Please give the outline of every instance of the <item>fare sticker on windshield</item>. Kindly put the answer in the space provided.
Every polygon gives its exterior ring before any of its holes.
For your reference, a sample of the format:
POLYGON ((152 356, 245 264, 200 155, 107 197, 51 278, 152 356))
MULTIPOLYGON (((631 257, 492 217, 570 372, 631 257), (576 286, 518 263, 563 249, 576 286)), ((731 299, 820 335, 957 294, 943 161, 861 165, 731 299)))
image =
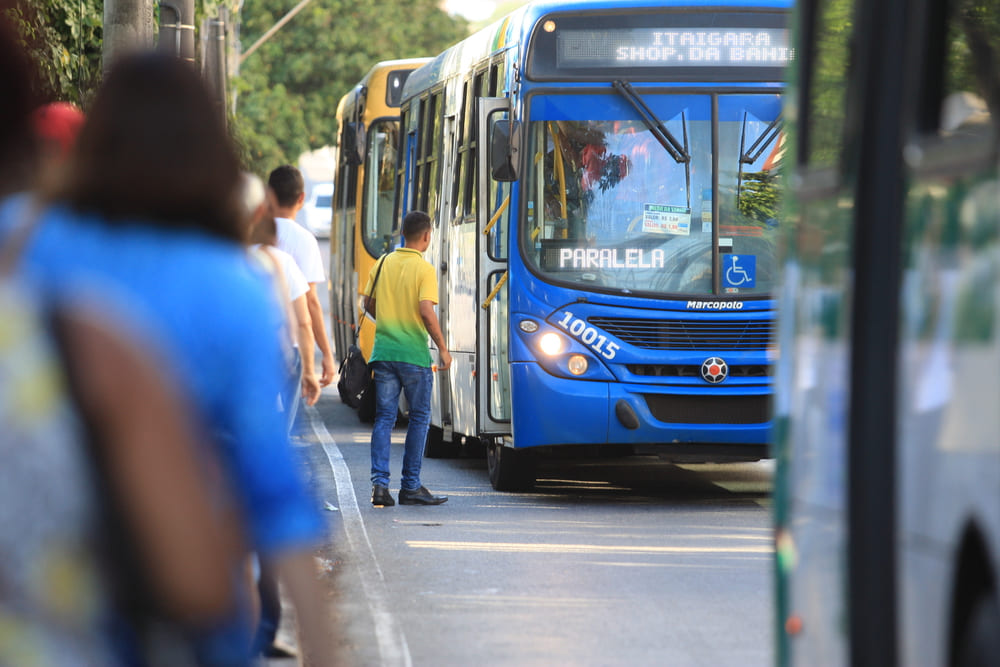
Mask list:
POLYGON ((683 235, 689 235, 691 222, 691 208, 664 205, 644 204, 642 233, 683 235))

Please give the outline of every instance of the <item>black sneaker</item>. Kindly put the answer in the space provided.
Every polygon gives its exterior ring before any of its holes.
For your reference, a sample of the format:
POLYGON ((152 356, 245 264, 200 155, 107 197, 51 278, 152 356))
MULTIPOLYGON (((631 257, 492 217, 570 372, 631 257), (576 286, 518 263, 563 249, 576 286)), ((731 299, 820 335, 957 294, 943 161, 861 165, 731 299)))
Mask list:
POLYGON ((440 505, 448 500, 448 496, 436 496, 431 494, 429 490, 422 486, 415 490, 409 490, 401 489, 399 493, 399 503, 402 505, 412 505, 416 504, 425 505, 440 505))
POLYGON ((389 491, 388 487, 380 485, 374 485, 373 488, 371 501, 373 506, 380 507, 389 506, 393 506, 395 502, 389 491))

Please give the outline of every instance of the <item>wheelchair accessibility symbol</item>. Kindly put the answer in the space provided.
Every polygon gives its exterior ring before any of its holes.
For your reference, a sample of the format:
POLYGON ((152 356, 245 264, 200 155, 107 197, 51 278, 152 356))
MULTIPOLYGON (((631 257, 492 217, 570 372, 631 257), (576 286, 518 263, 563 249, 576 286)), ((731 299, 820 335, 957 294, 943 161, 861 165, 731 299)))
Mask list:
POLYGON ((756 281, 756 255, 750 255, 722 254, 723 286, 729 288, 754 288, 756 281))

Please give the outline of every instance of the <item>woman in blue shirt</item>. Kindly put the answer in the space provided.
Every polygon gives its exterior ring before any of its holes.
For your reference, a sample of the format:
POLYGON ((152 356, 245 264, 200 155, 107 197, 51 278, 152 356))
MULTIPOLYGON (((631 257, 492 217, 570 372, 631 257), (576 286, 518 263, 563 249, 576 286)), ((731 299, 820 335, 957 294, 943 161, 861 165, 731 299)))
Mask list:
MULTIPOLYGON (((158 55, 143 55, 118 62, 100 89, 67 167, 67 177, 42 213, 32 220, 21 263, 21 272, 54 297, 79 298, 92 294, 134 314, 137 335, 148 340, 164 374, 173 375, 212 440, 226 482, 236 497, 252 549, 278 563, 299 615, 303 641, 318 663, 331 659, 322 648, 329 630, 322 622, 311 549, 323 538, 323 526, 290 448, 285 427, 275 403, 284 375, 276 325, 281 315, 265 277, 252 268, 240 243, 242 234, 238 196, 240 169, 219 116, 195 71, 181 61, 158 55)), ((250 643, 244 632, 206 639, 203 661, 208 664, 240 664, 250 643)))

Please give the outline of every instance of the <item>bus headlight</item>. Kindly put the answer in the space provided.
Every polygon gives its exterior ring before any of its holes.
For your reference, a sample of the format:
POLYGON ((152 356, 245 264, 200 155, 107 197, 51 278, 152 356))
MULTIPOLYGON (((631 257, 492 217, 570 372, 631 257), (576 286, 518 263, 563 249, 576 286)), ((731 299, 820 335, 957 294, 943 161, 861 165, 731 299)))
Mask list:
POLYGON ((550 356, 553 356, 560 353, 563 348, 563 343, 560 335, 553 333, 546 333, 539 339, 539 346, 542 352, 550 356))
POLYGON ((538 323, 532 320, 526 320, 522 320, 519 324, 519 328, 523 331, 527 333, 534 333, 538 331, 539 327, 538 323))
POLYGON ((586 358, 583 355, 575 354, 568 359, 568 370, 574 375, 578 376, 583 374, 587 371, 589 364, 586 358))

